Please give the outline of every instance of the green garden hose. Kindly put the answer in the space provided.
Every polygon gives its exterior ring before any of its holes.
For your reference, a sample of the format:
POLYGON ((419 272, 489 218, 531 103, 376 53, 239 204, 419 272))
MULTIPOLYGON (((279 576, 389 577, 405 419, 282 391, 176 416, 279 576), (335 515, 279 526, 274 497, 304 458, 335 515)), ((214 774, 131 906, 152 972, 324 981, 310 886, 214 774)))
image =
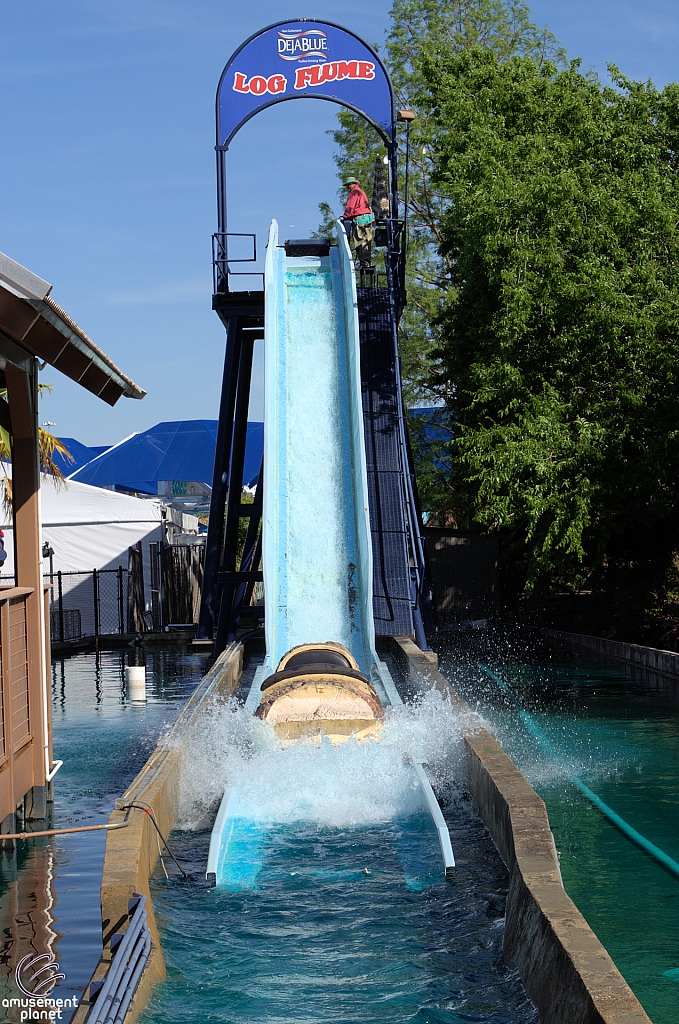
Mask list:
MULTIPOLYGON (((626 838, 637 846, 675 877, 679 879, 679 864, 658 847, 653 844, 630 825, 604 802, 577 776, 573 776, 570 780, 586 799, 610 821, 626 838)), ((523 722, 527 729, 537 740, 544 750, 552 756, 558 759, 558 753, 549 739, 523 708, 508 685, 496 674, 484 664, 478 663, 479 667, 496 682, 516 707, 523 722)))

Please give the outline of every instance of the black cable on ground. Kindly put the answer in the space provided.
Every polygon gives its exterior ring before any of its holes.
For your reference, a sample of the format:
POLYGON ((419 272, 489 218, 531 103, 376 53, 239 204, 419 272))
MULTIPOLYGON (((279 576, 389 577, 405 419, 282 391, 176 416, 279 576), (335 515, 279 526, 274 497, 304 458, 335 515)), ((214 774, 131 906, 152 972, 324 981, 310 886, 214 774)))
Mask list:
POLYGON ((145 812, 149 817, 169 854, 184 877, 188 880, 189 876, 177 860, 169 846, 158 825, 152 808, 140 802, 130 802, 126 807, 139 809, 145 812))

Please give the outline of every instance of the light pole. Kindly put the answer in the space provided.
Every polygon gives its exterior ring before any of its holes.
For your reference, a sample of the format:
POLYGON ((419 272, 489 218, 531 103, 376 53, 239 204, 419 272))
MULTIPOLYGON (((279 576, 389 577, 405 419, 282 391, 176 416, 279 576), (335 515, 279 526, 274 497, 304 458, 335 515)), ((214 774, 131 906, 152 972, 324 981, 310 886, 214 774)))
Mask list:
POLYGON ((54 604, 53 583, 53 563, 54 551, 47 541, 44 541, 42 548, 42 559, 49 558, 50 570, 49 574, 50 576, 50 602, 52 606, 54 604))

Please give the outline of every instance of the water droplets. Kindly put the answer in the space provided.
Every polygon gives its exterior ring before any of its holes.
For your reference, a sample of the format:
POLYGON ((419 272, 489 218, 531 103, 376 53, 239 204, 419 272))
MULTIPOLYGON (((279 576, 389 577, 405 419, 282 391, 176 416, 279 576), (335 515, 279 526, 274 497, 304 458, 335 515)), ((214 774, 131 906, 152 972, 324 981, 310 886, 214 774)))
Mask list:
POLYGON ((325 738, 319 743, 298 743, 282 747, 270 725, 251 716, 231 701, 215 703, 197 724, 183 748, 179 826, 186 828, 206 827, 227 786, 237 786, 253 820, 274 823, 310 821, 322 826, 350 827, 392 820, 417 809, 419 798, 418 783, 409 763, 410 759, 425 762, 441 786, 458 783, 461 773, 462 742, 461 721, 438 691, 431 690, 414 703, 386 709, 386 719, 377 741, 359 742, 353 740, 334 746, 325 738))

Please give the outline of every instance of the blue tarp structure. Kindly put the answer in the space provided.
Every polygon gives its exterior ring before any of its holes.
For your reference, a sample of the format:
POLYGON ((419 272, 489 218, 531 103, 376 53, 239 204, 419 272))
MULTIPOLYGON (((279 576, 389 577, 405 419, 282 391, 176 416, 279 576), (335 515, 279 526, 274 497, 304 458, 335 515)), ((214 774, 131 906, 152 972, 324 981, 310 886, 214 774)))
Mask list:
POLYGON ((59 439, 65 446, 72 457, 72 461, 66 459, 57 452, 54 453, 53 460, 65 476, 70 475, 99 455, 108 450, 109 446, 100 446, 96 447, 86 446, 74 438, 65 437, 59 439))
MULTIPOLYGON (((211 485, 218 423, 217 419, 162 422, 112 447, 88 447, 73 438, 61 438, 75 460, 70 464, 56 454, 55 461, 66 475, 79 482, 101 487, 118 488, 145 494, 158 495, 158 481, 191 481, 211 485)), ((450 413, 446 409, 434 407, 410 409, 415 447, 418 441, 435 449, 451 440, 450 413)), ((263 452, 263 422, 248 422, 247 439, 243 479, 246 485, 253 486, 257 480, 263 452)))
MULTIPOLYGON (((146 431, 136 434, 105 452, 81 468, 71 473, 72 479, 95 486, 120 488, 140 493, 158 494, 158 481, 193 481, 211 486, 218 424, 217 420, 163 421, 146 431)), ((248 423, 243 483, 251 487, 258 477, 263 451, 263 422, 248 423)))
POLYGON ((430 444, 437 442, 450 442, 452 435, 451 426, 455 419, 447 407, 439 406, 431 407, 420 407, 410 408, 411 426, 430 444))
POLYGON ((419 458, 425 454, 428 463, 433 464, 436 470, 447 475, 450 471, 451 445, 455 420, 455 413, 443 406, 409 408, 409 430, 416 468, 420 469, 419 458))

